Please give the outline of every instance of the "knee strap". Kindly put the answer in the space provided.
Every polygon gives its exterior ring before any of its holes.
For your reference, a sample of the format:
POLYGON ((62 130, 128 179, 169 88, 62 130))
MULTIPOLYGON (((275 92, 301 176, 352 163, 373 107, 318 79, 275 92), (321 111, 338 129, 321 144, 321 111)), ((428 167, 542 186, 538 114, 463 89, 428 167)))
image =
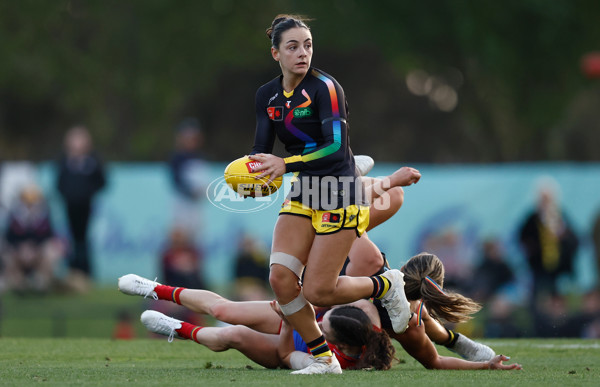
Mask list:
POLYGON ((274 264, 278 264, 283 266, 289 269, 294 273, 300 279, 305 266, 299 259, 289 254, 282 252, 273 252, 270 256, 270 266, 274 264))
POLYGON ((307 300, 304 297, 302 291, 301 291, 297 297, 289 303, 284 305, 280 304, 280 308, 282 312, 285 316, 288 316, 298 312, 299 311, 306 305, 308 304, 307 300))

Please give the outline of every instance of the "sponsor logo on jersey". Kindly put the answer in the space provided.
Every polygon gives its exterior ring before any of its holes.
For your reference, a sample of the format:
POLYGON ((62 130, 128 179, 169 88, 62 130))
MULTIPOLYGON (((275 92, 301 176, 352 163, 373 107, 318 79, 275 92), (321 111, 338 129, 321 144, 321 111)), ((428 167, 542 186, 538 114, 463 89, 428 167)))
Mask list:
POLYGON ((283 107, 281 106, 278 106, 274 107, 268 107, 267 110, 268 115, 271 120, 276 121, 282 121, 283 119, 283 107))
POLYGON ((341 218, 340 214, 339 214, 328 212, 322 214, 322 222, 325 223, 339 223, 341 219, 341 218))
POLYGON ((296 108, 293 110, 293 114, 294 118, 304 118, 312 116, 313 112, 311 108, 309 107, 305 107, 301 108, 296 108))
POLYGON ((246 167, 247 167, 249 173, 252 173, 257 172, 261 170, 262 164, 260 161, 251 161, 246 163, 246 167))
POLYGON ((289 104, 291 104, 291 100, 286 101, 286 105, 285 103, 286 108, 290 109, 291 105, 289 104))

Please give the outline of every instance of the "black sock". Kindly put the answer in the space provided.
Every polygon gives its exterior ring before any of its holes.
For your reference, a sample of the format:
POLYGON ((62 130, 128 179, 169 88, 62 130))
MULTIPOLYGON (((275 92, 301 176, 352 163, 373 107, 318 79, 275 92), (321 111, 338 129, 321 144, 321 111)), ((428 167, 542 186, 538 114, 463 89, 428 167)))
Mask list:
POLYGON ((453 331, 447 328, 445 328, 447 331, 450 337, 448 341, 444 344, 443 345, 448 348, 452 348, 458 339, 459 333, 453 331))
POLYGON ((370 297, 373 298, 380 299, 386 294, 389 289, 391 284, 390 284, 389 280, 381 275, 376 275, 378 276, 369 277, 372 279, 374 288, 372 293, 370 297))

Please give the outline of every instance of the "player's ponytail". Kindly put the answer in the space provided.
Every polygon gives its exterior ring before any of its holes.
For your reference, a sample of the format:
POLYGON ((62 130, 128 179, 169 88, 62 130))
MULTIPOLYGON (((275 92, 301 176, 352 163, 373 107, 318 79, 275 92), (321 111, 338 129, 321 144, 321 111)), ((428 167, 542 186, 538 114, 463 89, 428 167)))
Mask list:
POLYGON ((444 267, 440 259, 435 255, 427 253, 420 253, 409 260, 401 269, 404 274, 405 288, 406 297, 410 300, 417 300, 422 299, 430 314, 437 319, 443 319, 449 322, 457 323, 466 321, 472 318, 472 315, 481 309, 481 305, 469 298, 454 292, 443 290, 444 271, 444 267))
POLYGON ((347 346, 362 348, 362 352, 359 359, 353 369, 364 369, 371 368, 379 370, 385 370, 390 369, 394 358, 395 349, 387 333, 375 330, 369 317, 359 308, 352 306, 341 306, 333 309, 330 314, 329 319, 331 327, 333 331, 335 342, 339 345, 343 344, 347 346))
POLYGON ((289 29, 298 27, 303 28, 310 30, 306 23, 313 19, 308 19, 298 15, 284 14, 280 14, 275 17, 270 27, 266 29, 266 33, 268 37, 271 41, 273 47, 278 48, 281 41, 281 37, 282 33, 289 29))

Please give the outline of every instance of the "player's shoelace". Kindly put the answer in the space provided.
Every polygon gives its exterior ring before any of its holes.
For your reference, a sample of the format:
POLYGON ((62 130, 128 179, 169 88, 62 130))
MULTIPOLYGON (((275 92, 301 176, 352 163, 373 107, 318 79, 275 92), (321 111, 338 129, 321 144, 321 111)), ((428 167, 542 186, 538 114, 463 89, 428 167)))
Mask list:
MULTIPOLYGON (((154 291, 154 287, 149 281, 145 279, 141 280, 136 279, 142 289, 146 290, 146 295, 145 293, 144 298, 146 298, 150 295, 154 300, 158 300, 158 298, 157 294, 152 294, 154 291)), ((156 276, 153 282, 156 283, 157 278, 156 276)))

